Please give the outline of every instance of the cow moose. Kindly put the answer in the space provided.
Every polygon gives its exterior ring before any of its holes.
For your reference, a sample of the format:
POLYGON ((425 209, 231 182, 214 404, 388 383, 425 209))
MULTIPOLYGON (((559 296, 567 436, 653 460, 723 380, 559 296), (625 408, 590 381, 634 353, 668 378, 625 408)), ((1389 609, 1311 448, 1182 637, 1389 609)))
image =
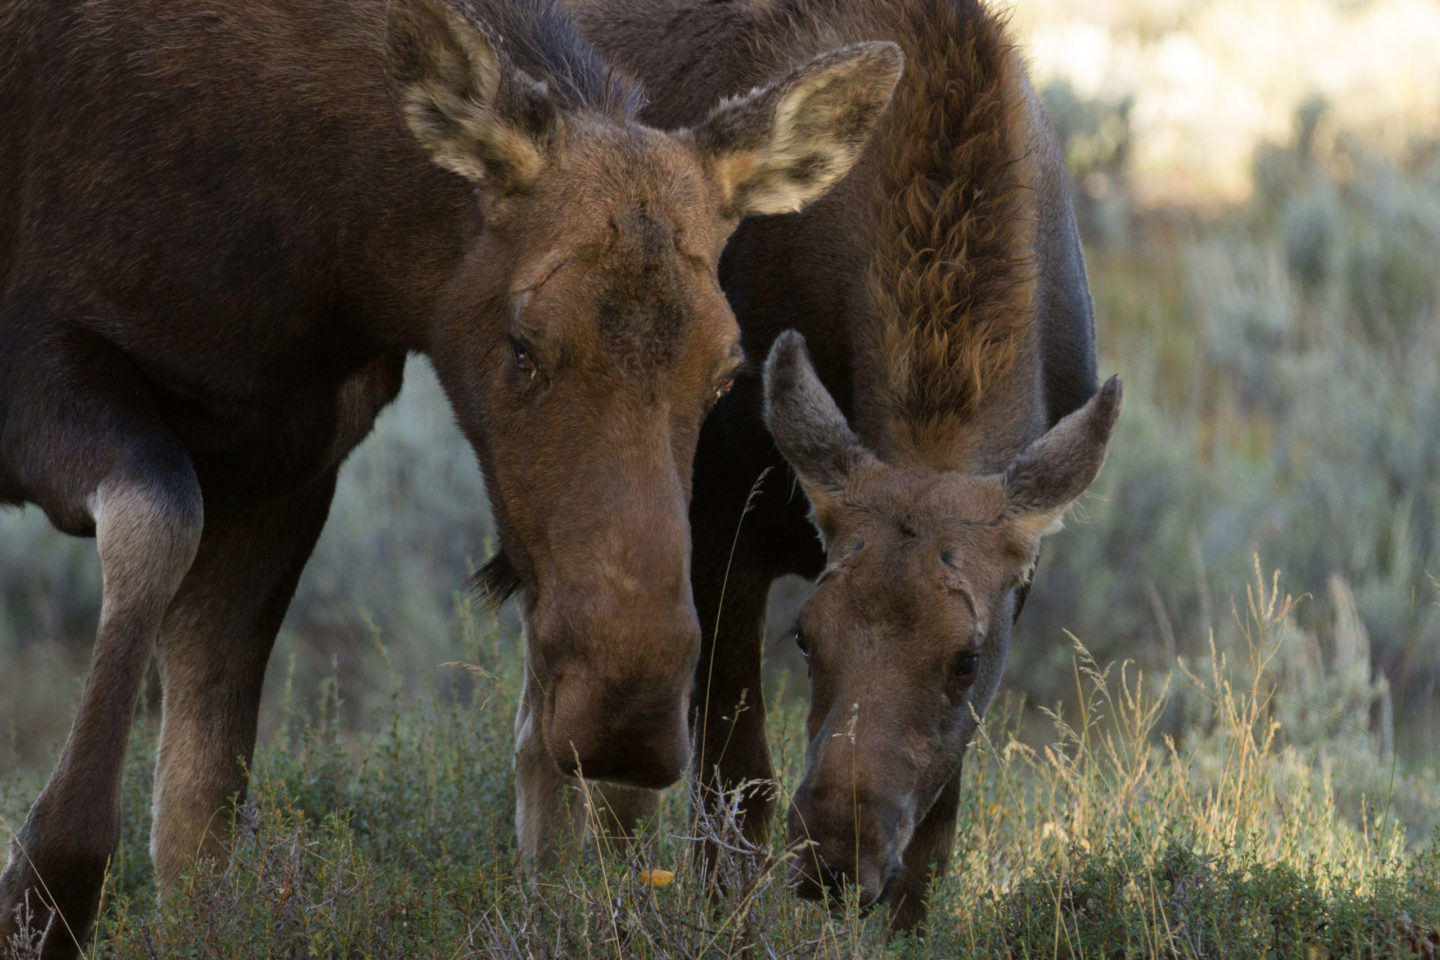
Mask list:
POLYGON ((1061 150, 1000 16, 974 0, 765 0, 704 4, 684 0, 571 0, 581 27, 603 52, 636 73, 657 96, 643 116, 665 126, 699 117, 712 98, 741 91, 819 49, 864 38, 899 43, 906 71, 884 120, 849 177, 804 213, 743 223, 722 258, 720 274, 752 358, 770 353, 766 371, 745 370, 701 431, 691 511, 694 591, 703 634, 692 721, 701 795, 712 799, 747 784, 745 830, 754 840, 766 836, 775 801, 761 692, 762 642, 770 583, 789 572, 818 580, 794 634, 809 662, 811 696, 806 774, 787 810, 791 841, 808 844, 793 863, 791 883, 806 898, 851 885, 862 903, 887 902, 897 929, 921 923, 930 878, 947 863, 954 842, 962 754, 1000 680, 1012 625, 1029 585, 1039 542, 1097 473, 1120 402, 1118 380, 1097 392, 1092 308, 1061 150))
MULTIPOLYGON (((262 678, 277 629, 327 515, 339 466, 398 392, 407 354, 428 354, 483 469, 502 550, 485 574, 495 592, 519 592, 526 626, 527 676, 519 777, 539 766, 653 788, 677 779, 690 755, 686 716, 700 635, 689 579, 691 473, 701 422, 741 362, 738 327, 716 280, 721 249, 742 215, 798 210, 847 172, 887 103, 902 66, 894 45, 868 42, 821 54, 668 133, 637 121, 642 90, 606 64, 556 6, 526 0, 278 0, 224 5, 188 0, 37 0, 0 7, 0 476, 0 505, 37 504, 63 533, 95 537, 104 579, 100 624, 76 719, 51 776, 14 838, 0 884, 0 945, 17 929, 16 907, 35 898, 60 911, 42 946, 45 958, 72 957, 95 915, 104 872, 120 833, 120 772, 134 709, 153 652, 164 694, 150 846, 161 891, 173 889, 189 862, 225 854, 229 804, 253 751, 262 678)), ((549 801, 529 782, 519 788, 521 828, 549 801)))

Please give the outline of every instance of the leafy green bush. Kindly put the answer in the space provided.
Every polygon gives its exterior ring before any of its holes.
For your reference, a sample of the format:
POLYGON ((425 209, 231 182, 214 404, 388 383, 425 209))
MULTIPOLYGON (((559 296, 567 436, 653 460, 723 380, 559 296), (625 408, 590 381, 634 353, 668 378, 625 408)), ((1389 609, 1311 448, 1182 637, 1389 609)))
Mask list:
POLYGON ((1215 220, 1183 219, 1139 228, 1148 242, 1094 251, 1090 263, 1101 343, 1101 369, 1127 378, 1127 405, 1105 470, 1068 532, 1049 543, 1016 641, 1049 660, 1051 671, 1029 671, 1023 689, 1041 703, 1064 694, 1064 628, 1090 638, 1098 659, 1133 657, 1152 667, 1174 652, 1202 652, 1211 632, 1233 630, 1232 619, 1210 599, 1237 594, 1244 584, 1233 576, 1256 551, 1312 595, 1297 609, 1297 622, 1328 644, 1338 623, 1333 578, 1354 603, 1372 665, 1389 681, 1401 752, 1423 762, 1436 756, 1440 671, 1440 598, 1430 574, 1440 567, 1440 433, 1431 426, 1440 400, 1440 163, 1432 146, 1418 144, 1408 160, 1377 158, 1341 135, 1318 147, 1313 130, 1326 121, 1322 105, 1311 104, 1297 121, 1297 143, 1269 150, 1257 160, 1259 189, 1249 205, 1215 220))

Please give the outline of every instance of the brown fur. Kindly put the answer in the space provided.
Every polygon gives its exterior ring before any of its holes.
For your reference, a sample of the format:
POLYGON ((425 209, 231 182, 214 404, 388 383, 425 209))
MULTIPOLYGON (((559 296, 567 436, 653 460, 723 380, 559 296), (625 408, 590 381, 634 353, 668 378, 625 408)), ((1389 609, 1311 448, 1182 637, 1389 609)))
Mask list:
POLYGON ((796 634, 810 666, 811 698, 806 774, 796 792, 789 817, 792 842, 814 844, 793 866, 792 882, 803 895, 820 899, 828 888, 855 885, 866 902, 889 896, 896 926, 910 927, 922 919, 929 874, 949 860, 962 755, 1000 681, 1019 594, 1029 584, 1041 538, 1098 474, 1120 405, 1121 385, 1113 379, 1088 403, 1034 442, 1002 473, 957 472, 882 461, 857 438, 813 371, 798 334, 790 331, 777 340, 766 366, 766 421, 808 495, 827 548, 827 564, 797 621, 796 634))
POLYGON ((743 32, 745 44, 757 60, 770 63, 827 44, 881 36, 898 44, 910 62, 870 148, 861 177, 852 178, 868 259, 866 277, 867 313, 851 332, 855 370, 855 407, 862 437, 888 456, 942 468, 955 465, 957 436, 1033 343, 1027 336, 1034 319, 1036 184, 1023 66, 1008 33, 1006 17, 981 5, 947 0, 905 0, 894 5, 814 2, 754 3, 756 22, 743 32))
MULTIPOLYGON (((527 669, 518 771, 540 789, 577 770, 621 783, 661 786, 679 777, 690 751, 686 714, 700 635, 689 582, 691 465, 703 419, 740 362, 737 325, 716 283, 719 253, 741 214, 808 203, 844 174, 893 89, 901 59, 892 44, 852 45, 669 133, 634 121, 639 87, 607 66, 553 3, 518 0, 282 0, 212 5, 200 0, 37 0, 0 6, 0 460, 0 505, 37 504, 64 533, 97 537, 105 589, 90 674, 57 767, 13 839, 0 883, 0 951, 15 927, 14 910, 37 887, 81 938, 94 915, 105 865, 120 834, 120 765, 145 667, 158 652, 164 697, 151 844, 161 888, 172 889, 194 856, 224 856, 230 798, 244 790, 266 662, 285 609, 327 514, 338 468, 398 390, 407 353, 426 352, 483 467, 508 577, 524 598, 527 669)), ((543 823, 551 799, 521 788, 521 826, 543 823)), ((43 945, 46 960, 73 956, 75 944, 58 921, 43 945)))
MULTIPOLYGON (((1098 465, 1093 438, 1086 456, 1025 459, 1045 432, 1085 405, 1096 390, 1093 318, 1061 152, 999 15, 977 0, 572 0, 587 35, 646 82, 654 98, 644 113, 652 122, 685 123, 708 97, 743 89, 765 72, 826 45, 872 37, 899 43, 907 72, 872 146, 835 192, 802 215, 743 224, 727 250, 721 273, 752 358, 771 350, 767 433, 759 378, 745 375, 707 423, 696 459, 694 591, 705 633, 697 679, 696 766, 706 786, 724 788, 772 776, 761 690, 761 646, 769 584, 787 572, 821 579, 801 618, 812 649, 811 739, 805 780, 791 805, 792 840, 817 843, 792 879, 805 896, 850 882, 869 900, 885 895, 901 928, 920 922, 930 876, 948 861, 956 821, 960 756, 1000 679, 1013 618, 1024 595, 1039 536, 1061 510, 1048 496, 1042 509, 1010 511, 1010 468, 1043 465, 1027 484, 1052 490, 1062 466, 1086 483, 1098 465), (786 347, 787 327, 804 334, 815 363, 799 362, 798 337, 786 347), (972 676, 953 678, 952 664, 973 654, 982 660, 972 676), (805 515, 811 505, 825 541, 821 550, 805 515)), ((765 835, 773 803, 761 788, 747 793, 745 828, 753 838, 765 835)), ((1119 396, 1111 395, 1091 419, 1108 423, 1119 396)))
POLYGON ((1033 172, 1029 168, 1020 68, 1000 18, 988 11, 978 17, 962 17, 954 3, 917 3, 902 23, 901 49, 926 51, 898 89, 887 123, 902 129, 886 130, 877 139, 866 226, 876 240, 866 282, 872 314, 857 338, 857 399, 862 431, 886 458, 943 468, 954 465, 954 437, 1026 351, 1035 289, 1033 172))
MULTIPOLYGON (((1020 57, 1006 31, 1006 17, 973 0, 756 0, 719 4, 672 0, 622 4, 617 0, 571 0, 588 35, 647 81, 654 99, 645 114, 652 122, 685 123, 687 103, 752 82, 765 72, 838 43, 881 37, 899 44, 909 64, 867 153, 834 198, 819 205, 808 221, 828 220, 846 237, 829 240, 806 277, 791 277, 784 262, 761 265, 728 287, 817 281, 833 269, 864 278, 863 309, 840 311, 845 327, 826 330, 828 345, 815 349, 826 378, 847 376, 840 403, 854 412, 860 436, 884 455, 945 468, 1014 454, 981 449, 995 439, 968 434, 993 431, 986 405, 1015 405, 1013 374, 1031 378, 1042 345, 1034 329, 1042 272, 1036 254, 1046 192, 1065 189, 1040 171, 1036 139, 1037 113, 1020 57), (828 343, 845 350, 848 371, 835 371, 828 343)), ((745 324, 752 353, 794 321, 768 307, 745 324)), ((1085 397, 1057 392, 1055 405, 1061 414, 1085 397)), ((806 225, 795 232, 809 241, 822 240, 806 225)), ((763 228, 766 237, 787 229, 777 224, 763 228)), ((759 232, 741 231, 741 246, 759 232)))

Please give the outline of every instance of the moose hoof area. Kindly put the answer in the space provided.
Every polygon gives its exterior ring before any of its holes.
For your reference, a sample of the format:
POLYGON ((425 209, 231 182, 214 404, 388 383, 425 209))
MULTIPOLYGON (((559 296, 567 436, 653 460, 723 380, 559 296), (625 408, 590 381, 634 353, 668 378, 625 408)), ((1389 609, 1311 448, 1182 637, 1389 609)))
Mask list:
MULTIPOLYGON (((13 855, 9 866, 0 877, 0 960, 33 956, 43 940, 55 939, 46 935, 63 926, 54 915, 54 908, 43 895, 41 886, 34 872, 27 863, 17 863, 13 855)), ((42 956, 50 956, 51 952, 47 941, 42 956)))
POLYGON ((0 958, 8 960, 12 943, 21 948, 17 956, 35 957, 34 947, 44 941, 39 954, 40 960, 70 960, 78 955, 77 943, 85 937, 93 920, 103 885, 107 858, 98 860, 92 856, 47 852, 27 843, 28 857, 12 841, 9 865, 0 876, 0 958))

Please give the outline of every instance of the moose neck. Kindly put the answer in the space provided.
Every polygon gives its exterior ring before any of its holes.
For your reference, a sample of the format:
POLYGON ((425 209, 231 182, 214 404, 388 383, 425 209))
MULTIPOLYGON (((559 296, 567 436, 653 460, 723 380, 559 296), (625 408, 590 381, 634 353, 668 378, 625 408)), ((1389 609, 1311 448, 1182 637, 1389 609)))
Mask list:
POLYGON ((1038 348, 1034 322, 1036 209, 1026 145, 1028 113, 1021 67, 999 21, 979 6, 944 0, 913 0, 892 26, 908 53, 908 68, 876 143, 867 200, 867 234, 873 238, 867 283, 868 309, 863 326, 855 332, 856 428, 883 459, 943 469, 992 470, 1027 439, 1025 411, 1039 407, 1038 348))

